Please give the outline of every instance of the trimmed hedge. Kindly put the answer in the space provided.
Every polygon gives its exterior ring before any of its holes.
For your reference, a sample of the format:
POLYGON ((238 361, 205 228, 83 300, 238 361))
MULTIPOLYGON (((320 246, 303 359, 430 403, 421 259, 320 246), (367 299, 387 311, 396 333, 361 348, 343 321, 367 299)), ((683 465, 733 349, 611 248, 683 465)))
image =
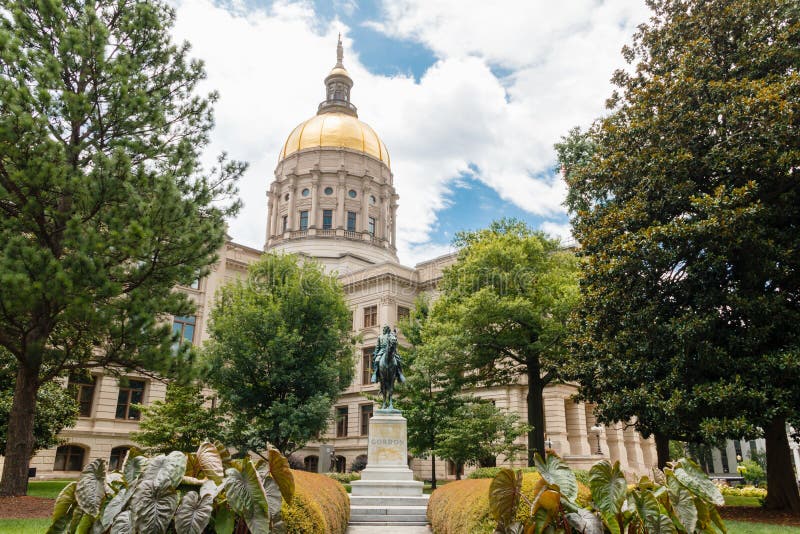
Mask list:
MULTIPOLYGON (((500 467, 484 467, 482 468, 478 468, 469 474, 467 478, 472 479, 482 479, 486 478, 491 479, 495 477, 503 469, 500 467)), ((521 469, 525 473, 532 472, 536 472, 536 467, 526 467, 521 469)))
MULTIPOLYGON (((497 522, 491 517, 489 509, 489 490, 491 479, 483 478, 481 479, 469 479, 451 482, 433 492, 429 501, 427 513, 434 534, 493 534, 497 522)), ((523 474, 522 491, 529 499, 533 499, 533 488, 540 476, 537 472, 528 472, 523 474)), ((588 503, 591 499, 590 490, 579 482, 578 502, 582 504, 588 503)), ((521 501, 517 512, 520 518, 525 517, 527 513, 527 505, 521 501)))
POLYGON ((341 484, 328 476, 297 470, 293 470, 296 491, 292 504, 288 506, 284 503, 282 513, 289 534, 342 534, 346 531, 350 513, 349 497, 341 484))

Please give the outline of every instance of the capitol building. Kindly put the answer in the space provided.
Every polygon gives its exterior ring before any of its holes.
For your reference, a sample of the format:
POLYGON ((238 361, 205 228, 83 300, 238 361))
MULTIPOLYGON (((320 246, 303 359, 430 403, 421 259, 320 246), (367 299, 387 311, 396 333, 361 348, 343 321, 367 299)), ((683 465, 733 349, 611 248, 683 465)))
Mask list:
MULTIPOLYGON (((375 407, 363 394, 377 395, 378 385, 370 383, 372 352, 382 325, 394 325, 409 313, 417 296, 428 293, 434 299, 443 270, 456 259, 454 254, 436 258, 410 267, 399 263, 396 250, 398 199, 388 149, 374 129, 360 120, 351 96, 354 83, 344 66, 340 41, 335 65, 324 79, 325 97, 312 117, 300 123, 286 137, 266 196, 266 240, 263 251, 228 241, 220 251, 220 259, 209 275, 189 287, 181 287, 197 304, 196 316, 173 318, 173 327, 187 342, 201 344, 208 338, 207 326, 216 290, 226 282, 244 277, 248 266, 266 251, 291 253, 320 262, 327 271, 339 275, 353 318, 353 330, 360 340, 355 352, 355 379, 334 405, 330 426, 319 443, 312 443, 293 455, 297 463, 316 471, 322 455, 333 455, 332 469, 342 471, 366 455, 368 423, 375 407)), ((91 379, 77 385, 81 415, 74 427, 63 431, 64 445, 38 452, 31 462, 39 478, 75 477, 83 466, 94 458, 105 458, 114 468, 133 444, 130 434, 138 429, 139 414, 130 406, 138 403, 146 405, 165 397, 164 383, 131 373, 125 381, 97 370, 91 379)), ((576 387, 570 384, 552 384, 544 392, 547 443, 573 467, 585 469, 604 457, 620 463, 623 470, 632 474, 646 474, 656 463, 655 444, 625 425, 597 426, 592 405, 573 401, 576 387)), ((524 376, 506 386, 479 390, 475 393, 494 402, 497 407, 519 414, 525 421, 527 388, 524 376)), ((418 479, 430 479, 430 459, 410 458, 410 464, 418 479)), ((454 478, 456 466, 437 460, 437 478, 454 478)))

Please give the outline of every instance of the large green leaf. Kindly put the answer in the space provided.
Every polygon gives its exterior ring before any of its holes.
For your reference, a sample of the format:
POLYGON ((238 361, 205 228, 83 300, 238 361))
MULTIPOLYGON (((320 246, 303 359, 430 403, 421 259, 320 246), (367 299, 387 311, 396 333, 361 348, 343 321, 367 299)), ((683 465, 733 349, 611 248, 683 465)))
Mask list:
POLYGON ((146 467, 148 462, 148 458, 140 455, 136 456, 131 456, 129 452, 123 468, 123 473, 126 483, 130 486, 137 480, 146 467))
POLYGON ((495 520, 505 525, 509 525, 515 517, 521 494, 522 477, 519 473, 507 468, 503 468, 492 480, 489 490, 489 504, 491 513, 495 520))
POLYGON ((622 506, 625 500, 627 489, 627 483, 620 468, 619 461, 612 466, 608 461, 604 460, 591 467, 589 474, 589 485, 591 492, 592 500, 597 508, 605 514, 614 516, 621 512, 622 506))
POLYGON ((156 479, 143 479, 138 485, 131 499, 131 509, 133 513, 133 521, 136 530, 148 534, 160 534, 166 531, 178 505, 179 498, 174 488, 169 485, 160 485, 156 479))
POLYGON ((52 522, 46 534, 61 534, 66 532, 68 528, 73 510, 76 503, 75 496, 76 482, 71 482, 61 490, 55 502, 52 517, 52 522))
POLYGON ((214 530, 215 530, 217 534, 232 534, 235 524, 235 516, 227 506, 223 506, 218 508, 213 517, 214 530))
POLYGON ((75 530, 75 534, 88 534, 92 528, 94 522, 94 517, 88 514, 84 514, 81 518, 75 530))
POLYGON ((576 512, 566 514, 566 519, 577 532, 584 534, 604 534, 603 522, 598 517, 588 510, 581 508, 576 512))
POLYGON ((269 513, 270 511, 270 519, 273 524, 280 519, 280 516, 282 504, 282 497, 279 486, 273 478, 268 477, 264 479, 263 484, 267 498, 269 513))
POLYGON ((544 480, 549 484, 558 486, 563 496, 572 502, 577 498, 578 492, 578 486, 576 478, 571 469, 556 455, 548 454, 544 460, 537 453, 534 459, 537 470, 544 480))
POLYGON ((244 458, 241 463, 242 471, 237 470, 234 466, 225 471, 226 477, 225 482, 226 494, 229 505, 234 512, 244 518, 252 534, 269 534, 269 508, 266 493, 260 478, 250 458, 244 458))
POLYGON ((149 460, 142 476, 146 480, 153 480, 156 486, 166 488, 168 487, 175 488, 179 485, 186 470, 187 458, 185 454, 179 451, 174 451, 167 455, 161 455, 154 457, 149 460))
POLYGON ((205 476, 219 483, 223 479, 224 473, 222 459, 216 446, 208 442, 204 442, 199 447, 196 454, 197 461, 205 476))
POLYGON ((647 490, 633 490, 628 495, 627 503, 629 508, 634 514, 636 521, 646 528, 650 523, 655 523, 660 512, 659 503, 651 491, 647 490))
POLYGON ((95 517, 99 515, 101 506, 105 495, 105 462, 101 459, 96 459, 85 466, 75 488, 75 497, 78 505, 85 513, 95 517))
POLYGON ((208 524, 211 518, 213 510, 213 498, 210 493, 201 497, 199 493, 194 491, 189 491, 184 496, 175 514, 174 521, 176 534, 201 534, 208 524))
POLYGON ((130 511, 125 511, 116 516, 111 526, 110 534, 133 534, 133 527, 131 513, 130 511))
POLYGON ((724 499, 719 489, 715 486, 704 472, 693 461, 686 459, 681 459, 674 468, 673 473, 676 479, 685 487, 696 496, 716 505, 720 506, 724 506, 724 499))
POLYGON ((128 489, 123 488, 107 503, 103 511, 100 523, 104 530, 113 524, 116 516, 124 509, 131 497, 132 493, 128 489))
POLYGON ((291 504, 295 491, 295 484, 293 475, 290 468, 288 460, 278 451, 274 449, 269 449, 268 456, 270 474, 277 484, 280 489, 281 495, 287 504, 291 504))
POLYGON ((709 515, 714 524, 716 525, 723 534, 727 534, 727 529, 719 513, 719 512, 715 506, 709 506, 709 515))
POLYGON ((698 520, 698 511, 691 492, 678 481, 671 472, 667 474, 666 483, 670 499, 670 503, 678 521, 684 528, 685 532, 694 533, 698 520))

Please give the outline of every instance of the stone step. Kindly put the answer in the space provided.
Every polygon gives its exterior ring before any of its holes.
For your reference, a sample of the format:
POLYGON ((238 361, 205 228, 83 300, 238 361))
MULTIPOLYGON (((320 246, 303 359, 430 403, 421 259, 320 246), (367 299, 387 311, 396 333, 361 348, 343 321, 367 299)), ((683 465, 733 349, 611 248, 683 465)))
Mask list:
POLYGON ((425 522, 406 522, 404 523, 387 521, 389 522, 375 522, 371 521, 361 522, 354 522, 352 521, 347 525, 352 526, 387 527, 394 526, 404 527, 419 526, 424 527, 428 525, 427 521, 425 522))
POLYGON ((427 507, 429 495, 411 496, 354 496, 350 495, 350 502, 351 506, 420 506, 427 507))
POLYGON ((394 523, 408 524, 409 523, 427 523, 427 517, 416 514, 410 514, 408 515, 377 516, 365 515, 351 515, 350 524, 363 523, 379 524, 394 523))
POLYGON ((422 495, 423 486, 422 482, 410 480, 406 481, 363 480, 360 480, 351 482, 351 495, 356 496, 418 496, 422 495))
POLYGON ((399 515, 405 515, 418 514, 425 515, 427 511, 427 507, 421 506, 392 506, 388 507, 370 506, 351 506, 351 515, 382 515, 386 516, 399 515))

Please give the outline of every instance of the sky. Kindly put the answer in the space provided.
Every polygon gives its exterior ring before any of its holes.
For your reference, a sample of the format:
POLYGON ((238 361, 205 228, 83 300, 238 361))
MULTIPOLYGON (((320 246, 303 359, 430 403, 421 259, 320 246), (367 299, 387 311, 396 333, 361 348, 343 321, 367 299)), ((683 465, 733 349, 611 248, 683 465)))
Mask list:
POLYGON ((273 179, 279 151, 293 127, 314 115, 325 94, 323 79, 335 63, 337 36, 342 35, 345 65, 355 82, 350 98, 358 108, 359 118, 371 125, 388 147, 399 201, 397 231, 400 262, 409 265, 449 252, 455 232, 478 229, 501 217, 515 217, 558 238, 570 240, 569 219, 563 204, 567 189, 556 170, 554 144, 574 126, 586 127, 604 113, 614 69, 626 67, 620 52, 649 13, 643 0, 492 0, 297 0, 173 0, 177 15, 174 37, 192 43, 192 56, 204 60, 208 76, 201 89, 219 91, 215 127, 204 157, 210 165, 221 151, 250 165, 238 186, 244 207, 236 218, 229 221, 229 233, 235 242, 262 249, 266 224, 266 192, 273 179))

